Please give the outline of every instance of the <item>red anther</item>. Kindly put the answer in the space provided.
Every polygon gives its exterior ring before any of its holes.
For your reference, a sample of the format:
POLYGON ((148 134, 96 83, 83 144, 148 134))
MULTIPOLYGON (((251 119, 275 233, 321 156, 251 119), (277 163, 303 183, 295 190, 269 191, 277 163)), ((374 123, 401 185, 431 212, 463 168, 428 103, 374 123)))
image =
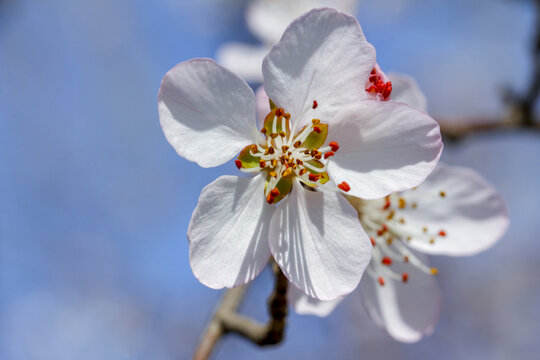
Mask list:
POLYGON ((371 242, 372 246, 376 246, 376 243, 374 239, 372 238, 374 237, 370 237, 371 242))
POLYGON ((315 109, 318 107, 318 103, 315 99, 313 102, 313 104, 312 108, 315 109))
POLYGON ((266 201, 270 204, 272 204, 274 201, 274 197, 270 194, 268 194, 266 198, 266 201))
POLYGON ((446 232, 443 230, 442 230, 438 232, 439 236, 444 237, 446 236, 446 232))
POLYGON ((320 176, 321 175, 315 174, 310 173, 308 176, 309 180, 314 182, 318 181, 318 180, 320 176))
POLYGON ((382 95, 385 100, 388 99, 391 93, 392 89, 392 84, 389 80, 389 82, 387 82, 382 93, 382 95))
POLYGON ((369 82, 373 83, 374 82, 377 80, 378 76, 376 75, 371 75, 369 78, 369 82))
POLYGON ((370 87, 366 89, 366 91, 372 93, 376 93, 376 91, 377 91, 375 86, 373 85, 370 86, 370 87))
POLYGON ((392 264, 392 259, 388 257, 383 257, 381 261, 382 263, 383 264, 389 266, 392 264))
POLYGON ((235 160, 235 163, 238 169, 241 169, 242 167, 242 162, 239 160, 235 160))
POLYGON ((282 108, 278 108, 277 110, 276 108, 276 112, 275 115, 279 117, 280 116, 284 116, 284 110, 282 108))
POLYGON ((335 155, 334 152, 330 151, 324 154, 324 158, 327 159, 327 158, 335 155))
POLYGON ((320 133, 321 133, 321 131, 320 127, 316 126, 314 126, 313 129, 315 132, 320 133))
POLYGON ((348 183, 344 181, 342 182, 341 183, 337 185, 340 190, 341 188, 341 190, 346 192, 350 191, 351 188, 350 187, 348 183))
POLYGON ((279 196, 280 193, 278 189, 276 188, 275 188, 271 190, 269 194, 273 197, 275 197, 279 196))
POLYGON ((385 205, 383 206, 383 210, 387 210, 391 205, 391 202, 389 198, 386 198, 385 201, 385 205))
POLYGON ((379 276, 378 281, 381 286, 384 286, 385 284, 385 282, 383 278, 381 276, 380 278, 379 276))
POLYGON ((374 67, 371 72, 371 74, 376 74, 376 70, 374 67))
POLYGON ((339 144, 337 142, 333 141, 332 140, 329 144, 329 145, 331 148, 333 152, 335 152, 339 150, 339 144))
POLYGON ((405 283, 407 282, 409 277, 408 273, 403 273, 402 276, 402 282, 405 283))

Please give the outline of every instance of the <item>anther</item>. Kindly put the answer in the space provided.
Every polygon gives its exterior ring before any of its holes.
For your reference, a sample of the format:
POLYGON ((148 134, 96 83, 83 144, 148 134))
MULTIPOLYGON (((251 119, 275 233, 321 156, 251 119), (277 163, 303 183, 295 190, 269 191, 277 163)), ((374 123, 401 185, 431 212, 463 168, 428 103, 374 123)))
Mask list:
POLYGON ((258 149, 256 145, 254 144, 250 146, 250 149, 252 153, 257 153, 258 151, 258 149))
POLYGON ((287 134, 283 131, 280 131, 279 134, 280 137, 285 137, 286 135, 287 134))
POLYGON ((446 195, 445 191, 440 191, 439 195, 441 195, 439 196, 443 198, 447 196, 446 195))
POLYGON ((374 239, 372 238, 374 237, 370 237, 370 239, 372 246, 376 246, 376 243, 374 239))
POLYGON ((414 203, 410 206, 414 209, 418 208, 417 207, 417 203, 414 203))
POLYGON ((282 148, 282 150, 284 153, 288 151, 287 150, 289 149, 289 146, 285 145, 283 145, 282 148))
POLYGON ((391 220, 393 219, 395 215, 395 211, 393 210, 391 210, 387 216, 387 220, 391 220))
POLYGON ((406 254, 403 258, 403 260, 406 264, 407 263, 409 262, 409 258, 406 254))
POLYGON ((314 125, 318 125, 320 123, 320 119, 312 119, 313 126, 314 125))
POLYGON ((271 190, 269 194, 273 197, 276 197, 280 195, 280 193, 278 189, 276 188, 275 188, 271 190))
POLYGON ((235 163, 238 169, 241 169, 242 167, 242 162, 239 160, 235 160, 235 163))
POLYGON ((336 152, 337 151, 339 150, 339 144, 337 142, 333 141, 332 140, 329 144, 330 148, 331 146, 332 151, 336 152))
POLYGON ((274 139, 279 135, 276 133, 271 133, 270 136, 273 140, 274 139))
POLYGON ((385 210, 386 210, 391 206, 391 202, 389 197, 386 197, 385 199, 385 203, 382 209, 385 210))
POLYGON ((422 230, 424 233, 427 233, 428 229, 427 227, 423 227, 422 230))
POLYGON ((392 263, 392 259, 389 257, 383 257, 381 261, 382 264, 385 265, 390 266, 392 263))
POLYGON ((383 224, 381 228, 377 231, 377 235, 380 236, 384 234, 388 229, 386 224, 383 224))
POLYGON ((318 103, 315 99, 313 102, 313 104, 312 108, 315 109, 318 107, 318 103))
POLYGON ((281 116, 285 116, 283 115, 285 114, 283 109, 281 108, 277 108, 279 109, 276 109, 275 115, 279 117, 281 116))
POLYGON ((380 285, 380 286, 384 286, 385 284, 385 282, 383 278, 381 276, 380 278, 379 276, 378 281, 380 285))
POLYGON ((272 167, 276 167, 277 165, 277 159, 272 159, 271 162, 272 167))
POLYGON ((266 162, 264 160, 260 160, 259 162, 259 166, 262 168, 266 167, 266 162))
POLYGON ((438 273, 438 269, 434 267, 430 269, 430 274, 433 275, 437 275, 438 273))
POLYGON ((267 132, 267 129, 265 128, 263 128, 259 131, 264 134, 267 132))
POLYGON ((324 154, 324 158, 327 159, 327 158, 335 155, 334 152, 330 151, 324 154))
POLYGON ((350 187, 348 183, 344 181, 342 182, 341 183, 337 185, 340 190, 341 188, 341 190, 346 192, 350 191, 351 188, 350 187))
POLYGON ((435 243, 435 239, 434 238, 430 238, 429 242, 430 244, 434 244, 435 243))
POLYGON ((290 175, 292 172, 293 171, 289 168, 287 168, 287 169, 283 171, 282 176, 282 177, 286 177, 290 175))
POLYGON ((296 149, 297 148, 301 146, 301 142, 300 141, 296 141, 293 145, 296 149))
POLYGON ((402 282, 405 283, 407 282, 409 277, 408 273, 403 273, 402 276, 402 282))
POLYGON ((315 126, 314 125, 313 129, 316 133, 320 133, 323 131, 319 128, 321 127, 315 126))
POLYGON ((269 172, 268 174, 272 177, 276 178, 277 176, 276 172, 274 171, 269 171, 269 172))
POLYGON ((270 204, 272 204, 274 201, 274 197, 270 194, 268 194, 266 198, 266 201, 270 204))
POLYGON ((268 151, 271 155, 275 153, 275 151, 273 147, 269 147, 268 151))
POLYGON ((304 175, 307 171, 307 169, 303 168, 299 171, 299 176, 300 176, 304 175))
POLYGON ((440 230, 438 234, 439 236, 444 237, 446 236, 446 232, 444 230, 440 230))
POLYGON ((310 173, 308 176, 309 180, 313 182, 317 182, 321 176, 320 174, 314 174, 310 173))
POLYGON ((404 198, 399 198, 398 201, 398 206, 400 209, 404 209, 406 205, 406 202, 404 198))

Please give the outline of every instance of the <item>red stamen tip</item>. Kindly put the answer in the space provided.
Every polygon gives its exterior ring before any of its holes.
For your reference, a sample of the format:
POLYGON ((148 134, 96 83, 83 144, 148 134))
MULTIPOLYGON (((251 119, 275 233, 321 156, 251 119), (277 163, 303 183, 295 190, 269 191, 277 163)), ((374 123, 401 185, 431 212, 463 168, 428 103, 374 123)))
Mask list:
POLYGON ((349 190, 351 189, 348 183, 344 181, 343 182, 337 185, 339 189, 340 189, 345 192, 351 191, 349 190))
POLYGON ((319 174, 314 174, 310 173, 308 176, 309 180, 315 182, 319 180, 320 176, 319 174))
POLYGON ((270 194, 268 194, 266 198, 266 201, 270 204, 272 204, 274 201, 274 197, 270 194))
POLYGON ((391 205, 391 202, 389 198, 386 198, 385 203, 384 207, 383 205, 383 210, 387 210, 391 205))
POLYGON ((392 264, 392 259, 388 257, 383 257, 381 261, 382 263, 383 264, 389 266, 392 264))
POLYGON ((371 242, 372 246, 376 246, 376 243, 374 239, 372 238, 374 237, 370 237, 371 242))
POLYGON ((380 278, 379 276, 378 281, 381 286, 384 286, 385 284, 385 282, 383 278, 381 276, 380 278))
POLYGON ((280 116, 284 116, 284 110, 281 108, 277 108, 279 109, 276 109, 275 115, 279 117, 280 116))
POLYGON ((444 230, 440 230, 442 231, 439 231, 439 236, 444 237, 446 236, 446 232, 444 230))
POLYGON ((315 109, 318 107, 318 103, 315 99, 313 102, 313 104, 312 108, 315 109))
POLYGON ((327 159, 327 158, 335 155, 334 152, 330 151, 324 154, 324 158, 327 159))
POLYGON ((280 193, 278 189, 276 188, 275 188, 270 191, 270 195, 273 197, 276 197, 280 195, 280 193))
POLYGON ((332 140, 329 144, 330 148, 331 146, 332 151, 336 152, 337 151, 339 150, 339 144, 337 142, 333 141, 332 140))
POLYGON ((409 277, 408 273, 403 273, 402 276, 402 282, 405 283, 407 282, 409 277))
POLYGON ((315 126, 314 125, 313 129, 315 132, 320 133, 323 131, 319 128, 321 127, 315 126))
POLYGON ((239 160, 235 160, 235 163, 238 169, 241 169, 242 167, 242 162, 239 160))

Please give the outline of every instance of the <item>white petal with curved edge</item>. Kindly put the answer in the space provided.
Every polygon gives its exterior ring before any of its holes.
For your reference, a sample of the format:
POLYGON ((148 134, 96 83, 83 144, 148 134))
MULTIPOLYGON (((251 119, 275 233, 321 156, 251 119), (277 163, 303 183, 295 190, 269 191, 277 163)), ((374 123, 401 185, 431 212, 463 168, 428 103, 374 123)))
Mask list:
POLYGON ((400 103, 366 100, 347 108, 336 116, 334 122, 328 126, 328 140, 338 142, 339 149, 328 165, 328 173, 337 185, 344 181, 350 185, 349 195, 367 199, 381 198, 391 193, 411 188, 422 182, 435 167, 443 148, 438 124, 426 114, 400 103))
POLYGON ((399 273, 407 272, 409 276, 407 284, 385 276, 385 285, 381 286, 376 279, 366 275, 359 284, 365 306, 370 316, 377 325, 388 332, 390 336, 399 341, 411 343, 418 341, 424 336, 431 334, 439 317, 441 305, 441 297, 439 288, 433 275, 429 275, 413 267, 394 262, 391 269, 399 273))
POLYGON ((400 212, 407 222, 400 226, 413 237, 407 244, 417 250, 431 254, 451 255, 455 256, 472 255, 489 248, 503 236, 509 226, 509 217, 503 199, 497 191, 475 171, 468 168, 449 166, 440 163, 430 176, 415 190, 406 191, 401 194, 409 204, 416 203, 416 209, 407 208, 400 212), (434 234, 435 242, 430 244, 430 234, 434 234), (445 231, 445 236, 436 236, 441 230, 445 231), (423 227, 427 227, 429 234, 424 234, 423 227), (445 197, 440 196, 440 191, 444 191, 445 197))
POLYGON ((320 300, 331 300, 349 293, 356 287, 370 259, 372 247, 369 239, 359 223, 356 211, 341 194, 330 192, 318 192, 306 190, 297 182, 288 196, 279 205, 271 221, 269 236, 271 252, 284 273, 290 281, 308 295, 320 300))
POLYGON ((231 159, 244 147, 255 142, 257 138, 257 130, 255 126, 255 105, 254 94, 250 87, 241 79, 210 59, 194 59, 179 64, 170 70, 163 78, 158 98, 160 123, 167 139, 179 155, 204 167, 211 167, 223 164, 231 159))
POLYGON ((245 81, 250 82, 260 83, 263 79, 261 67, 264 58, 271 48, 265 46, 251 45, 239 43, 227 43, 218 49, 216 56, 218 63, 244 79, 245 81))
POLYGON ((342 107, 367 97, 365 82, 375 63, 375 50, 366 40, 360 26, 355 18, 331 9, 316 9, 300 17, 288 27, 279 43, 273 47, 263 63, 264 86, 267 94, 275 104, 291 114, 292 121, 298 121, 300 126, 316 118, 326 123, 331 123, 335 115, 342 107), (317 109, 313 109, 314 100, 318 103, 317 109))
POLYGON ((200 282, 211 288, 217 289, 225 287, 233 287, 248 282, 257 276, 267 263, 270 255, 268 244, 268 228, 274 208, 266 203, 264 195, 264 187, 265 179, 261 174, 253 178, 241 178, 233 176, 221 176, 203 189, 196 208, 193 213, 188 230, 188 238, 190 242, 190 263, 194 274, 200 282))
POLYGON ((272 45, 278 42, 281 36, 289 24, 296 18, 306 12, 314 8, 324 7, 328 6, 347 13, 353 13, 358 0, 254 0, 249 3, 246 13, 246 20, 249 30, 263 42, 267 44, 272 45))
POLYGON ((322 317, 328 316, 341 302, 345 297, 340 297, 336 299, 328 301, 323 301, 315 299, 307 295, 302 291, 297 288, 291 283, 287 291, 288 300, 292 305, 296 313, 303 315, 314 315, 322 317))
POLYGON ((387 75, 392 83, 391 100, 404 103, 418 110, 427 112, 427 101, 425 96, 420 89, 416 81, 412 78, 403 74, 391 73, 387 75))

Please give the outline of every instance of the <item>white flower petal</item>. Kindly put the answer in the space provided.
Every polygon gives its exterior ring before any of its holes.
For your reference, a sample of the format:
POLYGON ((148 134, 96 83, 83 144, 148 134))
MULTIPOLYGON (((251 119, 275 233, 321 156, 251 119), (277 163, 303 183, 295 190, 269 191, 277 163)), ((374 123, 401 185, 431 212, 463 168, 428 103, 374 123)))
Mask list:
POLYGON ((413 209, 409 207, 399 213, 406 221, 402 228, 408 233, 412 235, 412 240, 406 243, 415 249, 426 253, 457 256, 472 255, 489 248, 503 236, 509 224, 509 219, 506 207, 503 200, 497 191, 476 172, 472 169, 450 166, 439 164, 430 176, 415 190, 406 191, 402 193, 408 204, 416 203, 417 207, 413 209), (429 241, 432 235, 435 240, 433 244, 429 241), (442 229, 445 236, 438 235, 442 229), (444 198, 439 194, 444 191, 444 198), (427 227, 427 234, 422 230, 427 227))
POLYGON ((216 56, 218 63, 241 77, 248 82, 260 83, 263 79, 261 67, 264 58, 271 48, 265 46, 251 45, 239 43, 227 43, 218 49, 216 56))
POLYGON ((341 302, 345 297, 339 297, 333 300, 327 301, 321 301, 313 298, 307 295, 302 291, 297 288, 291 283, 287 292, 289 303, 291 303, 296 313, 303 315, 314 315, 322 317, 328 316, 341 302))
POLYGON ((190 261, 193 272, 200 282, 212 288, 233 287, 248 282, 257 276, 267 263, 270 255, 268 244, 268 228, 274 208, 266 203, 264 195, 264 177, 259 175, 253 178, 241 178, 233 176, 221 176, 203 189, 197 206, 193 213, 188 230, 188 238, 190 242, 190 261))
POLYGON ((377 279, 365 275, 360 284, 360 288, 366 308, 370 316, 378 326, 386 330, 390 336, 397 340, 410 343, 418 341, 424 336, 431 334, 439 317, 441 304, 441 297, 439 288, 433 275, 429 275, 413 267, 394 262, 391 269, 399 273, 403 271, 409 274, 407 284, 385 276, 384 286, 379 285, 377 279))
POLYGON ((422 111, 427 112, 427 101, 425 96, 420 89, 416 81, 412 78, 403 74, 389 73, 388 76, 392 84, 391 100, 404 103, 415 109, 422 111))
POLYGON ((329 192, 316 192, 307 190, 297 183, 289 194, 278 207, 271 221, 269 238, 271 251, 276 261, 289 280, 308 295, 321 300, 331 300, 349 293, 356 287, 370 259, 372 247, 369 239, 359 223, 356 211, 341 194, 329 192))
POLYGON ((249 30, 263 42, 270 45, 277 43, 288 25, 296 18, 302 14, 314 8, 324 7, 328 6, 347 13, 353 13, 358 0, 255 0, 250 1, 246 13, 246 20, 249 30))
POLYGON ((400 103, 366 100, 348 108, 336 115, 335 119, 329 126, 328 140, 339 142, 339 149, 331 159, 328 166, 328 173, 337 185, 344 181, 348 183, 351 189, 347 194, 366 199, 374 199, 384 197, 390 193, 411 188, 422 182, 429 174, 436 164, 442 151, 442 143, 438 124, 426 114, 400 103))
POLYGON ((257 126, 260 130, 263 126, 265 118, 271 110, 270 107, 269 99, 265 91, 263 86, 261 86, 255 91, 256 104, 257 122, 257 126))
POLYGON ((291 114, 293 121, 299 121, 300 126, 316 118, 330 124, 337 111, 344 106, 366 98, 365 82, 375 63, 375 50, 366 40, 360 26, 355 18, 331 9, 316 9, 300 17, 288 27, 279 43, 273 47, 263 63, 264 86, 267 94, 275 104, 291 114), (314 101, 319 105, 313 110, 314 101))
POLYGON ((230 160, 244 147, 255 142, 257 138, 257 130, 255 126, 255 103, 253 91, 243 80, 217 64, 212 59, 195 59, 178 64, 164 76, 158 96, 160 123, 167 139, 179 155, 204 167, 211 167, 220 165, 230 160))

